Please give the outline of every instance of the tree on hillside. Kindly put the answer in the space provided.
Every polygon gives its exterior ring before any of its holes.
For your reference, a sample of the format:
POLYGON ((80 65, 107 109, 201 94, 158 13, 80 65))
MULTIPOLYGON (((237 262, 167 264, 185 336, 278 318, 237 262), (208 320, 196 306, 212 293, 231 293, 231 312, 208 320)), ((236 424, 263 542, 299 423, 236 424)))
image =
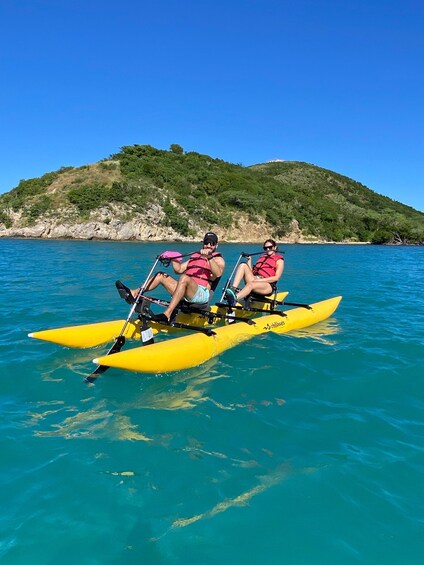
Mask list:
POLYGON ((184 152, 184 151, 183 147, 178 144, 171 144, 170 147, 170 151, 175 154, 180 154, 181 156, 184 152))

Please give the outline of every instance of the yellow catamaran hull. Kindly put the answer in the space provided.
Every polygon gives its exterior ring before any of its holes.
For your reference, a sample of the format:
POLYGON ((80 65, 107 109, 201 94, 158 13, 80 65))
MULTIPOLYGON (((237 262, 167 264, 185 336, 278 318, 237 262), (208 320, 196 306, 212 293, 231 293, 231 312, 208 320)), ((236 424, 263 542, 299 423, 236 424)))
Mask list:
MULTIPOLYGON (((67 347, 78 348, 88 348, 98 346, 112 341, 120 334, 126 320, 115 320, 90 324, 53 329, 34 332, 29 334, 30 337, 50 342, 67 347)), ((179 323, 187 324, 199 327, 203 327, 209 325, 207 318, 201 315, 191 314, 179 313, 175 320, 179 323)), ((141 339, 140 326, 140 320, 137 319, 129 322, 124 333, 125 338, 132 339, 141 339)), ((152 329, 155 334, 159 331, 168 332, 178 331, 171 327, 152 323, 152 329)), ((259 313, 251 312, 246 310, 236 310, 236 316, 249 318, 259 313)), ((262 308, 265 312, 270 310, 270 305, 265 303, 252 301, 252 308, 262 308)), ((210 309, 211 313, 227 314, 226 308, 220 308, 214 305, 210 309)), ((288 294, 288 292, 282 292, 277 294, 277 301, 282 302, 288 294)), ((219 322, 219 318, 215 321, 219 322)))
POLYGON ((181 370, 197 366, 227 350, 257 335, 271 331, 278 333, 285 333, 307 327, 326 319, 334 313, 343 297, 339 296, 311 304, 310 309, 302 308, 297 308, 287 311, 285 316, 273 314, 253 319, 256 324, 252 325, 243 322, 239 322, 214 329, 215 335, 210 336, 200 333, 193 334, 129 350, 98 358, 92 361, 97 364, 132 371, 147 373, 161 373, 181 370))

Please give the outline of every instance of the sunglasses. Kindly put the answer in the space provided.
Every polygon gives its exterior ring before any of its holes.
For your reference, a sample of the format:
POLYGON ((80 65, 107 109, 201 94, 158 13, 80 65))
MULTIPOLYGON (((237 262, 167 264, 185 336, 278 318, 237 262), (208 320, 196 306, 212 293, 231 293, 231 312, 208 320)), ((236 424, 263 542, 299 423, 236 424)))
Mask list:
POLYGON ((215 246, 217 245, 213 242, 209 240, 203 242, 203 246, 215 246))
POLYGON ((263 246, 263 250, 267 251, 268 250, 272 250, 273 248, 273 246, 263 246))

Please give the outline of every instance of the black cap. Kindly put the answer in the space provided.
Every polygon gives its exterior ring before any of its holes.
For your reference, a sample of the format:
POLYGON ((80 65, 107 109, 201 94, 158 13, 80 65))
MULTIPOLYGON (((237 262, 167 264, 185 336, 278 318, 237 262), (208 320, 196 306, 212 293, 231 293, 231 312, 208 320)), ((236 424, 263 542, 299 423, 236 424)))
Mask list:
POLYGON ((203 243, 210 242, 211 242, 216 246, 218 243, 218 236, 213 232, 209 232, 205 234, 203 239, 203 243))

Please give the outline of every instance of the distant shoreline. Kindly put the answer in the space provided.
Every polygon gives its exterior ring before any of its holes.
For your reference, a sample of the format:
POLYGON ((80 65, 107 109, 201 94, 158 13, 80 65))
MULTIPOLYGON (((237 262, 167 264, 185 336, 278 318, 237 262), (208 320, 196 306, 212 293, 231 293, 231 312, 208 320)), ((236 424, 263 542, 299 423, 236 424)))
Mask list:
MULTIPOLYGON (((72 238, 68 237, 60 238, 33 237, 17 236, 2 236, 0 233, 0 240, 21 240, 44 241, 53 241, 62 242, 66 241, 81 242, 117 243, 138 243, 143 244, 178 243, 188 244, 195 243, 199 243, 200 239, 171 239, 149 240, 139 240, 135 239, 129 240, 94 238, 72 238)), ((373 244, 370 242, 354 242, 308 241, 296 241, 278 240, 278 245, 361 245, 366 246, 373 245, 377 245, 403 246, 398 244, 373 244)), ((264 240, 255 240, 235 241, 219 240, 220 244, 236 245, 249 244, 249 245, 262 244, 264 240)))
MULTIPOLYGON (((197 238, 175 238, 153 239, 124 239, 102 238, 88 237, 90 238, 56 237, 43 237, 18 235, 14 236, 10 235, 2 235, 0 232, 0 240, 21 240, 44 241, 55 241, 59 242, 64 241, 82 242, 117 243, 133 243, 148 244, 152 243, 159 244, 193 244, 201 242, 201 237, 197 238)), ((370 246, 395 247, 422 247, 422 244, 412 243, 373 243, 369 241, 360 242, 354 241, 348 241, 338 242, 321 240, 311 241, 300 239, 298 241, 285 239, 287 240, 277 240, 278 245, 329 245, 370 246)), ((264 238, 252 240, 230 240, 220 239, 219 244, 238 245, 262 245, 264 238)))

